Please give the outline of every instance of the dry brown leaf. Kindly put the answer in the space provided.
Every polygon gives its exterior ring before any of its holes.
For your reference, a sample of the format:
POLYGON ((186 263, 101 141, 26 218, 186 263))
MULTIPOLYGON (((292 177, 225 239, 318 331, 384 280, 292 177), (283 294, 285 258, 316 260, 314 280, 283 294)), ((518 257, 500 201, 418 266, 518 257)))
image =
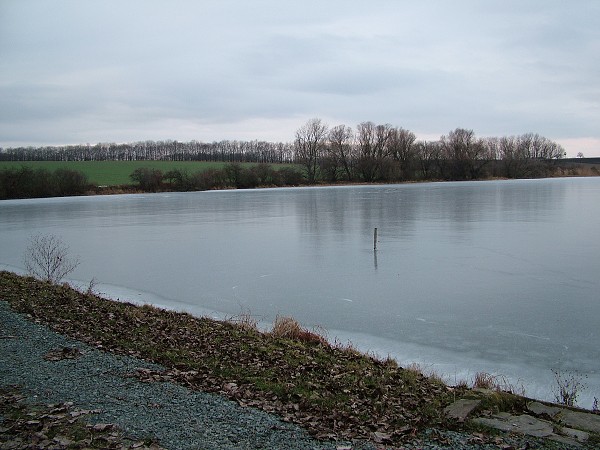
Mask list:
POLYGON ((385 433, 377 431, 373 433, 373 440, 377 443, 387 443, 391 442, 391 436, 389 433, 385 433))
POLYGON ((92 426, 91 427, 94 431, 101 432, 103 432, 113 428, 114 426, 114 424, 103 423, 99 423, 92 426))
POLYGON ((79 357, 84 354, 77 348, 67 347, 62 347, 64 348, 52 350, 46 354, 43 358, 49 361, 58 361, 66 359, 74 359, 79 357))
POLYGON ((53 441, 59 444, 60 445, 67 447, 72 444, 73 444, 74 441, 64 436, 58 435, 53 438, 53 441))

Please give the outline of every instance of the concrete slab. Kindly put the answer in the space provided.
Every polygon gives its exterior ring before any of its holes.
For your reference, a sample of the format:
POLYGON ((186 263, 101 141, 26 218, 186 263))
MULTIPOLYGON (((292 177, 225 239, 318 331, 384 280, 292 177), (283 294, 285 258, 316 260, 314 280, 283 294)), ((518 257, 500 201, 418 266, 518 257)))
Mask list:
POLYGON ((529 411, 538 415, 546 415, 552 418, 552 421, 540 419, 526 414, 514 415, 504 412, 498 413, 488 418, 477 418, 472 422, 488 426, 502 431, 511 432, 550 439, 574 447, 581 447, 580 443, 586 442, 590 436, 588 432, 580 430, 586 426, 592 429, 595 424, 594 419, 599 416, 592 414, 580 413, 559 407, 545 405, 533 401, 528 407, 529 411), (577 422, 578 426, 571 428, 564 426, 568 422, 577 422), (560 434, 554 431, 557 425, 559 426, 560 434))
POLYGON ((582 445, 577 441, 571 438, 564 436, 557 435, 553 435, 548 438, 548 439, 570 446, 567 448, 575 448, 582 447, 582 445))
POLYGON ((594 433, 600 434, 600 415, 569 410, 565 410, 560 413, 559 419, 560 423, 567 425, 567 426, 583 430, 594 433))
POLYGON ((590 436, 587 432, 570 428, 564 426, 561 430, 562 434, 576 439, 579 441, 584 442, 588 440, 590 436))
POLYGON ((495 428, 499 430, 524 434, 536 437, 548 437, 554 434, 553 431, 553 424, 550 423, 525 414, 523 415, 514 416, 509 414, 503 414, 501 415, 496 415, 489 418, 478 418, 473 420, 474 422, 495 428))
POLYGON ((539 415, 547 414, 549 416, 555 421, 566 426, 583 430, 594 433, 600 434, 600 415, 585 412, 575 411, 557 406, 550 406, 542 404, 538 402, 531 402, 528 406, 528 410, 534 414, 539 415))
POLYGON ((478 407, 482 400, 470 399, 461 399, 446 407, 444 411, 449 418, 464 422, 467 417, 472 411, 478 407))
POLYGON ((546 414, 551 417, 554 417, 561 412, 562 409, 558 407, 546 405, 538 402, 531 402, 527 405, 527 409, 531 412, 537 415, 541 415, 546 414))

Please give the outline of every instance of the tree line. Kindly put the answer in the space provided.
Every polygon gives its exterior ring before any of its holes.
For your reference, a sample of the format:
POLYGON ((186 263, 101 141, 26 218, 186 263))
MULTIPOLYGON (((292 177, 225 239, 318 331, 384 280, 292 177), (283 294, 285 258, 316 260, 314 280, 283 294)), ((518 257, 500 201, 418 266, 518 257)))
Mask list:
MULTIPOLYGON (((130 177, 140 189, 152 191, 165 189, 174 190, 197 190, 233 187, 281 186, 327 182, 389 182, 423 180, 469 180, 493 177, 526 178, 550 176, 559 169, 554 162, 565 155, 564 149, 558 144, 538 134, 529 133, 517 136, 480 138, 470 129, 457 128, 433 141, 418 140, 412 131, 387 124, 363 122, 352 128, 343 124, 331 127, 318 118, 313 118, 297 129, 293 143, 273 143, 262 141, 222 141, 213 143, 166 141, 144 141, 126 144, 105 143, 51 147, 27 147, 0 149, 0 160, 17 161, 102 161, 106 160, 141 161, 155 160, 172 161, 218 161, 231 163, 224 169, 200 172, 192 174, 178 170, 165 173, 157 170, 139 169, 130 177), (290 167, 279 170, 272 169, 270 164, 291 163, 290 167), (256 167, 250 169, 240 166, 242 162, 259 163, 256 167), (303 167, 302 175, 295 167, 303 167)), ((20 198, 63 195, 80 195, 90 188, 83 174, 61 169, 55 172, 23 167, 4 171, 0 173, 0 198, 20 198)))
POLYGON ((434 141, 417 140, 414 132, 387 124, 361 123, 354 129, 342 124, 331 128, 319 118, 310 120, 296 131, 294 144, 295 162, 303 165, 309 184, 321 179, 328 181, 362 181, 367 182, 425 180, 437 179, 448 180, 463 180, 478 179, 495 176, 513 178, 550 176, 555 169, 552 161, 562 158, 566 151, 558 144, 537 134, 529 133, 518 136, 478 138, 472 130, 458 128, 434 141))
POLYGON ((235 141, 224 140, 219 142, 205 143, 196 141, 180 142, 171 140, 159 141, 148 140, 131 143, 106 143, 57 146, 0 148, 0 161, 146 161, 150 160, 163 161, 198 161, 266 163, 275 164, 293 162, 293 144, 261 141, 235 141))

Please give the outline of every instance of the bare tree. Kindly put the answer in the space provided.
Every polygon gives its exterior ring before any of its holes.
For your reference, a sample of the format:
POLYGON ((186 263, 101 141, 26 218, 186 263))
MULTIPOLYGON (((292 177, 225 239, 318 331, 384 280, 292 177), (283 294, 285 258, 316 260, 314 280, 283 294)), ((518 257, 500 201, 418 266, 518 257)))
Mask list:
POLYGON ((358 166, 364 181, 371 182, 376 180, 381 174, 383 163, 389 152, 388 144, 393 130, 390 124, 380 125, 376 125, 372 122, 363 122, 357 126, 358 166))
POLYGON ((416 137, 414 133, 408 130, 401 128, 396 128, 391 131, 389 145, 389 154, 400 166, 401 175, 402 179, 409 179, 413 178, 415 154, 415 148, 414 144, 416 137))
POLYGON ((308 182, 313 184, 316 179, 319 161, 324 151, 328 130, 328 126, 320 121, 322 119, 314 118, 309 120, 306 124, 296 131, 295 147, 297 159, 306 169, 308 182))
POLYGON ((502 161, 503 175, 509 178, 518 178, 526 175, 527 168, 527 155, 526 150, 519 137, 511 136, 507 137, 505 136, 497 139, 497 156, 502 161))
POLYGON ((422 179, 431 179, 439 176, 439 169, 441 146, 439 142, 417 141, 415 145, 416 156, 419 162, 421 174, 420 175, 422 179))
POLYGON ((482 169, 489 161, 485 146, 482 140, 475 137, 475 133, 471 130, 458 128, 453 131, 449 132, 447 136, 442 136, 440 140, 445 157, 451 168, 451 177, 454 179, 475 179, 480 177, 482 169))
POLYGON ((544 137, 532 133, 528 133, 518 136, 502 137, 498 139, 497 155, 502 162, 503 171, 503 175, 511 178, 534 177, 543 176, 552 171, 549 161, 553 159, 560 159, 564 154, 564 149, 558 144, 544 137))
POLYGON ((527 158, 532 159, 545 160, 562 158, 565 154, 564 148, 558 144, 540 135, 531 133, 528 133, 520 136, 520 142, 526 152, 527 158))
POLYGON ((352 143, 353 137, 353 129, 345 125, 338 125, 330 130, 328 137, 328 153, 331 158, 335 159, 342 168, 345 175, 348 180, 353 180, 353 147, 352 143))
POLYGON ((69 248, 59 237, 53 235, 36 235, 31 238, 30 245, 27 247, 24 258, 24 264, 30 275, 40 279, 54 283, 60 282, 64 277, 72 272, 79 264, 79 258, 70 258, 68 254, 69 248))

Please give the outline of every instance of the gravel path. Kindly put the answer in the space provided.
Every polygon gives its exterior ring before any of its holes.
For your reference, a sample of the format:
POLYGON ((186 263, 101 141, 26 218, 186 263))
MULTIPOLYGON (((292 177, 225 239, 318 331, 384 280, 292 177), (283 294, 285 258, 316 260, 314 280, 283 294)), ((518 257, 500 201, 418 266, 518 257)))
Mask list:
MULTIPOLYGON (((163 367, 142 360, 101 351, 85 344, 62 336, 11 311, 6 302, 0 301, 0 386, 19 385, 29 401, 39 403, 54 403, 71 402, 78 408, 102 411, 87 418, 93 423, 110 423, 118 426, 129 438, 140 440, 148 438, 156 440, 162 447, 169 449, 323 449, 349 448, 368 450, 376 449, 370 444, 326 443, 314 440, 304 430, 257 409, 243 407, 221 396, 194 391, 170 382, 146 383, 128 375, 141 368, 159 370, 163 367), (44 355, 66 347, 77 348, 82 353, 74 359, 46 360, 44 355)), ((473 449, 497 449, 509 444, 516 448, 539 448, 541 441, 521 438, 505 438, 502 446, 473 442, 473 435, 441 430, 430 430, 405 448, 444 449, 452 448, 473 449)), ((552 445, 546 448, 566 448, 552 445)))
POLYGON ((124 357, 97 350, 80 342, 65 338, 12 312, 5 302, 0 302, 0 378, 2 386, 21 385, 31 400, 44 403, 56 403, 70 401, 81 409, 100 409, 102 412, 91 417, 93 422, 115 424, 136 440, 151 437, 158 439, 159 444, 169 449, 301 449, 336 448, 313 440, 305 431, 294 425, 280 421, 275 417, 256 409, 246 408, 217 395, 193 391, 172 383, 162 382, 145 383, 126 376, 139 368, 158 369, 162 367, 134 358, 124 357), (43 358, 49 351, 75 346, 83 353, 75 359, 48 361, 43 358))

